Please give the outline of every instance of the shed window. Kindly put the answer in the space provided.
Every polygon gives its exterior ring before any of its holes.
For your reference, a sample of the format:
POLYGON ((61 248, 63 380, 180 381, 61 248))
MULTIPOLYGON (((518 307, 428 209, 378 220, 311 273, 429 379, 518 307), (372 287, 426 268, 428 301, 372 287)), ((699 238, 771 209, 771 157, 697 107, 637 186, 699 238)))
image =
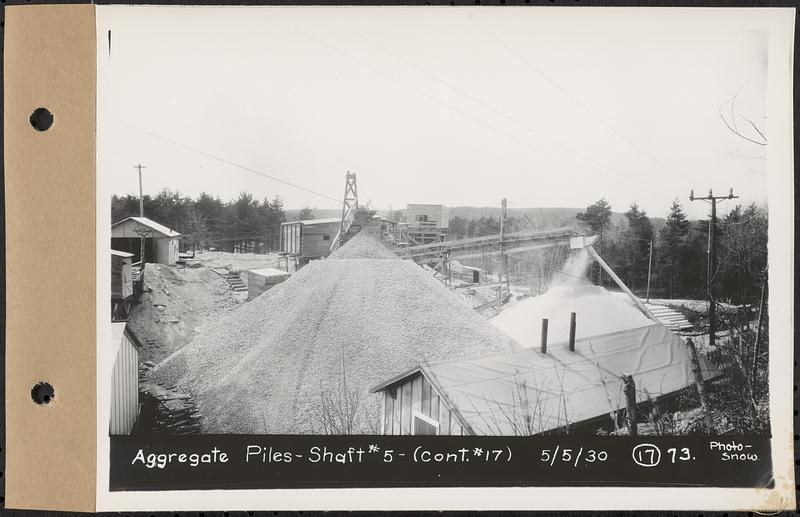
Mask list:
POLYGON ((428 220, 428 215, 424 214, 423 215, 419 215, 417 216, 417 220, 421 222, 427 222, 428 220))
POLYGON ((323 235, 322 239, 324 240, 322 241, 330 241, 330 235, 323 235))
POLYGON ((419 412, 414 411, 413 428, 412 433, 415 435, 439 435, 439 425, 438 421, 432 419, 419 412))

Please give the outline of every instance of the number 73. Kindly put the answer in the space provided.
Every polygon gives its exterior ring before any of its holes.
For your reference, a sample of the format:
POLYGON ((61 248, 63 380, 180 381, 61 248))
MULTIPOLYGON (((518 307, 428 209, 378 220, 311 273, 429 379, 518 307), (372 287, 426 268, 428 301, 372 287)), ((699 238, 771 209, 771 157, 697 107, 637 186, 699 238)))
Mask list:
POLYGON ((693 459, 691 455, 690 449, 685 447, 680 449, 674 448, 667 449, 667 453, 670 455, 672 464, 677 462, 675 461, 688 461, 693 459))

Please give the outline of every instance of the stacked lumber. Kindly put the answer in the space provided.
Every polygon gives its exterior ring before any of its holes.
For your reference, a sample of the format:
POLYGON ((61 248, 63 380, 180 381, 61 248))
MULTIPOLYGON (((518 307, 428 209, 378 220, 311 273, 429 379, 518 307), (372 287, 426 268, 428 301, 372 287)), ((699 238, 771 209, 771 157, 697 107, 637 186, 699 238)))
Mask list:
POLYGON ((676 310, 664 305, 652 304, 646 303, 645 305, 658 320, 668 328, 673 331, 692 329, 693 326, 686 317, 676 310))
POLYGON ((147 380, 150 364, 145 363, 139 368, 140 391, 144 399, 152 399, 155 405, 155 415, 151 431, 158 433, 165 433, 173 435, 187 435, 200 433, 202 416, 190 395, 182 392, 176 386, 166 387, 147 380))

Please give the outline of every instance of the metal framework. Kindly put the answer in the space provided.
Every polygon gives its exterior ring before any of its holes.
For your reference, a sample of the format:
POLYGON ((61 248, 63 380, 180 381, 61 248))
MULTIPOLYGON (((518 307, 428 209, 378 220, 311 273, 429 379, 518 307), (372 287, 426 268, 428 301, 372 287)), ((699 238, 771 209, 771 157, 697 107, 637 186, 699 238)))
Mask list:
POLYGON ((529 231, 491 235, 489 236, 461 239, 407 247, 398 250, 398 254, 406 258, 410 258, 420 264, 428 264, 440 262, 444 252, 459 258, 468 258, 481 256, 487 248, 495 248, 499 251, 501 245, 505 254, 510 254, 548 248, 559 245, 568 244, 570 238, 576 233, 571 227, 557 230, 543 231, 529 231))
MULTIPOLYGON (((339 231, 331 243, 330 251, 334 251, 345 242, 351 235, 347 234, 356 217, 359 208, 356 173, 346 172, 346 180, 343 198, 341 219, 339 231)), ((359 219, 363 219, 362 215, 359 219)))

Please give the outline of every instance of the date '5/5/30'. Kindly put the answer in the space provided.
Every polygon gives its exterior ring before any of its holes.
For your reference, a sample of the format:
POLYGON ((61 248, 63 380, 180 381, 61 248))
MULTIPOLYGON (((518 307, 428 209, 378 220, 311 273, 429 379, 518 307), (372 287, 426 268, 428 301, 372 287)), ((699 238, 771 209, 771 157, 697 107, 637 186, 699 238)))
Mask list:
POLYGON ((591 449, 582 447, 578 448, 563 448, 557 446, 553 449, 542 449, 540 457, 540 461, 554 467, 555 463, 564 464, 568 464, 574 467, 587 466, 597 462, 605 462, 608 458, 608 451, 591 449))

